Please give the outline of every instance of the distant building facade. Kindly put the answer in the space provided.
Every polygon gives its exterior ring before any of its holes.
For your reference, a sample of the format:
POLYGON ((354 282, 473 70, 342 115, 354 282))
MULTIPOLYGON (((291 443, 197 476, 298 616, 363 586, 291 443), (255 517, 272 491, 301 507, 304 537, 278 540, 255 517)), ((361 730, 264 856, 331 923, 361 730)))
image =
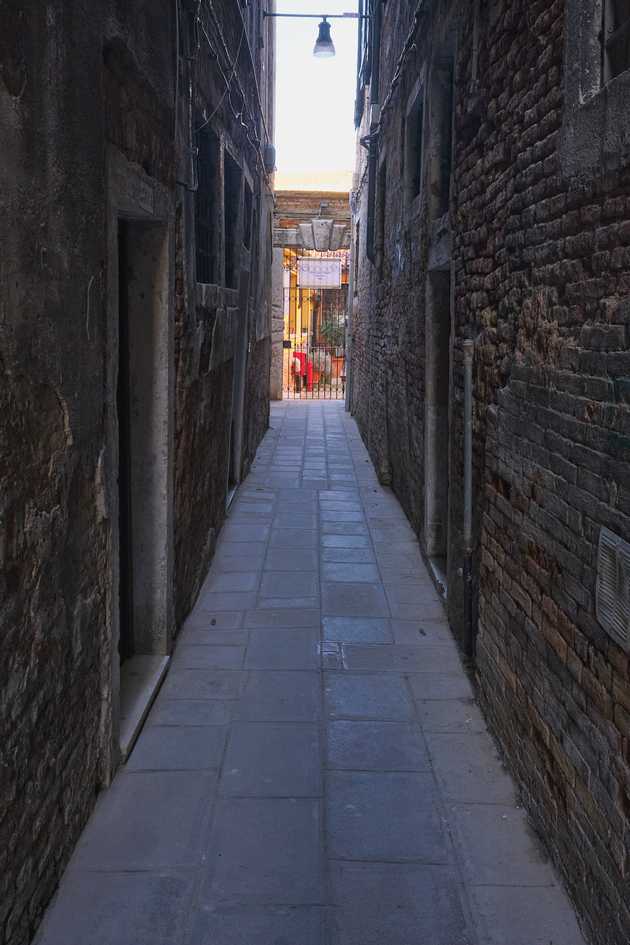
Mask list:
POLYGON ((205 3, 182 0, 149 4, 54 2, 28 5, 11 1, 3 7, 0 71, 2 281, 0 303, 2 556, 0 606, 0 943, 22 945, 29 941, 101 789, 106 788, 134 732, 126 698, 138 678, 149 694, 162 674, 178 628, 192 605, 213 553, 229 495, 246 473, 268 422, 271 293, 274 49, 272 20, 265 18, 261 0, 205 3))
MULTIPOLYGON (((297 276, 298 258, 338 258, 340 262, 340 291, 338 299, 329 293, 324 306, 334 303, 335 313, 332 328, 336 340, 342 341, 340 347, 345 347, 345 315, 348 277, 348 252, 350 244, 350 210, 348 193, 332 191, 276 191, 274 219, 272 292, 272 349, 270 395, 272 399, 282 399, 291 390, 290 366, 293 349, 301 347, 302 336, 296 337, 296 307, 303 307, 297 276), (344 337, 336 339, 340 332, 344 337)), ((304 311, 298 321, 306 336, 307 328, 313 327, 313 314, 305 296, 304 311)), ((328 396, 338 391, 334 377, 323 392, 328 396)))
POLYGON ((441 0, 437 3, 370 0, 363 5, 372 18, 362 22, 357 103, 358 161, 353 193, 350 403, 381 479, 392 485, 419 536, 457 637, 472 650, 481 701, 520 785, 524 802, 566 880, 593 943, 623 945, 630 939, 630 906, 627 895, 630 845, 630 134, 630 10, 621 3, 578 0, 441 0), (465 342, 472 342, 472 502, 465 508, 465 342), (468 561, 472 564, 471 623, 466 618, 464 578, 468 561), (472 517, 471 555, 466 557, 466 514, 472 517))

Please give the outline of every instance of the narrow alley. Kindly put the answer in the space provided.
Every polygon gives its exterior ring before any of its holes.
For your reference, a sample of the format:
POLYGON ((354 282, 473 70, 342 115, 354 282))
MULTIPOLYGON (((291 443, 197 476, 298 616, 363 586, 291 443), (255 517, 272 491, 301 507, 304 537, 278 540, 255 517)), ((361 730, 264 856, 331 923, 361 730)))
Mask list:
POLYGON ((0 945, 630 945, 630 0, 327 0, 322 9, 309 0, 6 1, 0 17, 0 945))
POLYGON ((570 904, 534 839, 479 712, 436 593, 424 567, 415 536, 391 491, 380 486, 354 423, 339 401, 284 402, 272 406, 271 426, 233 506, 202 593, 179 638, 169 672, 128 762, 99 800, 36 939, 37 945, 416 945, 579 945, 582 941, 570 904))

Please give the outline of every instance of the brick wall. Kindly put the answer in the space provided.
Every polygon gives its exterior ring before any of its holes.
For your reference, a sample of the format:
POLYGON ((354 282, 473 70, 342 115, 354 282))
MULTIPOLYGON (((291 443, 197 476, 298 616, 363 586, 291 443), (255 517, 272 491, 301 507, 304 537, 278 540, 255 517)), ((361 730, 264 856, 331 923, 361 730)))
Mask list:
MULTIPOLYGON (((388 171, 384 260, 373 267, 361 252, 353 338, 354 410, 373 457, 390 470, 391 481, 423 541, 425 500, 423 380, 426 372, 425 278, 430 264, 432 229, 423 210, 415 227, 401 201, 398 177, 403 102, 414 80, 444 45, 449 23, 458 25, 455 67, 455 146, 450 206, 453 294, 450 372, 449 614, 456 635, 461 631, 461 593, 455 569, 461 564, 462 400, 461 339, 474 338, 474 438, 476 673, 482 704, 520 785, 525 804, 563 874, 593 943, 621 945, 630 938, 630 913, 627 902, 630 800, 630 675, 627 655, 604 632, 595 618, 596 558, 601 525, 630 541, 630 415, 628 389, 630 366, 630 172, 621 151, 607 155, 609 170, 567 175, 563 156, 565 45, 570 10, 563 0, 483 3, 476 24, 473 4, 438 5, 433 19, 426 20, 381 125, 380 154, 385 155, 388 171)), ((381 64, 383 102, 407 31, 400 28, 407 4, 386 5, 381 64)), ((365 185, 357 196, 357 220, 365 227, 367 194, 365 185)), ((432 182, 425 164, 425 189, 432 182)))

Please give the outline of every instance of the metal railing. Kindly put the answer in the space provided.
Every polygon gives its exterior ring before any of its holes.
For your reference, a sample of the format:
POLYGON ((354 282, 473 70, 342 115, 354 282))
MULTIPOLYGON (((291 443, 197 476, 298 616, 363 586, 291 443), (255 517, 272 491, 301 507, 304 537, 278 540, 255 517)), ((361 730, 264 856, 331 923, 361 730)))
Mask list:
POLYGON ((345 319, 347 286, 335 289, 321 288, 316 289, 294 288, 285 289, 285 329, 283 345, 283 399, 344 399, 346 386, 345 319))

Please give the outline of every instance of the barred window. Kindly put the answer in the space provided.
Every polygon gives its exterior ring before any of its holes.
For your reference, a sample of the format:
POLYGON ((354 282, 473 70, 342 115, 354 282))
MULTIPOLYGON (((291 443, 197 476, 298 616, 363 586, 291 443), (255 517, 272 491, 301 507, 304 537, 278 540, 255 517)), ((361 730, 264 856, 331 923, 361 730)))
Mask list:
POLYGON ((218 283, 219 279, 217 252, 219 219, 217 193, 219 157, 219 139, 207 126, 199 132, 197 145, 198 149, 197 165, 198 183, 195 200, 196 268, 196 280, 200 283, 218 283))
POLYGON ((236 242, 237 237, 241 192, 242 173, 240 167, 226 150, 224 154, 224 205, 225 227, 225 286, 231 288, 237 288, 238 282, 239 252, 236 242))
POLYGON ((604 162, 608 171, 623 169, 630 161, 630 110, 627 105, 630 95, 630 0, 565 0, 567 12, 565 20, 564 105, 560 145, 561 166, 565 176, 582 175, 599 176, 604 162))
POLYGON ((604 0, 603 45, 603 74, 604 82, 608 82, 630 68, 630 0, 604 0))
POLYGON ((406 140, 405 167, 408 197, 412 201, 420 193, 422 182, 423 145, 424 119, 424 91, 421 86, 406 116, 405 130, 406 140))
POLYGON ((243 233, 243 243, 246 249, 251 249, 252 237, 252 224, 253 196, 252 189, 246 181, 244 192, 244 210, 243 233))

